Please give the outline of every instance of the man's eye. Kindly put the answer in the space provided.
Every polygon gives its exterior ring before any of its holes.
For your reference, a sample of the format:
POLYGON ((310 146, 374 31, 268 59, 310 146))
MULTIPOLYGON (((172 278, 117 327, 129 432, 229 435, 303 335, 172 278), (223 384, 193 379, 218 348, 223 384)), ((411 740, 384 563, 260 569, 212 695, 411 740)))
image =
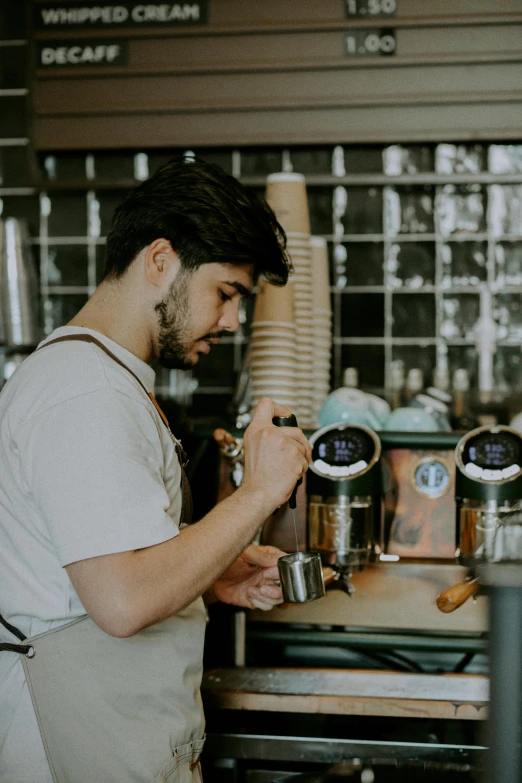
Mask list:
POLYGON ((231 296, 228 295, 225 291, 221 290, 219 292, 220 298, 221 298, 223 302, 229 301, 231 300, 231 296))

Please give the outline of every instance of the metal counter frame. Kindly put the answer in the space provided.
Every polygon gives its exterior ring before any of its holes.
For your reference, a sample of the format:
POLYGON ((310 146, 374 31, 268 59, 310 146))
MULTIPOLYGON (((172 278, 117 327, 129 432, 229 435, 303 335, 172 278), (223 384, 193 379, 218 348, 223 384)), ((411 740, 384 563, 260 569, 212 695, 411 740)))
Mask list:
POLYGON ((332 764, 356 758, 365 761, 381 762, 385 761, 451 764, 464 769, 483 767, 487 748, 480 746, 467 746, 411 742, 396 742, 323 738, 317 737, 285 736, 238 734, 210 734, 207 738, 205 749, 206 760, 219 759, 248 760, 252 761, 305 762, 316 764, 332 764))

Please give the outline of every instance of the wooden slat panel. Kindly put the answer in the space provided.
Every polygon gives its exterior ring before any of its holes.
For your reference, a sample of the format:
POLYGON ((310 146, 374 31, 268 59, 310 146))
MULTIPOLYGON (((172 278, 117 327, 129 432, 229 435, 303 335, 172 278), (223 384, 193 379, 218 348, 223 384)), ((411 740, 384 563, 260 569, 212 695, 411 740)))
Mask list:
POLYGON ((33 125, 35 148, 42 150, 71 149, 95 149, 121 147, 144 149, 154 147, 276 144, 357 143, 382 143, 423 141, 519 139, 522 115, 522 103, 507 102, 503 103, 470 104, 465 102, 452 105, 426 106, 421 110, 416 106, 394 107, 369 107, 346 109, 284 110, 259 112, 193 113, 106 116, 46 117, 35 117, 33 125))
MULTIPOLYGON (((233 36, 211 36, 203 39, 199 37, 134 39, 130 41, 129 64, 124 68, 112 68, 110 74, 161 73, 193 73, 211 71, 307 69, 336 66, 340 68, 395 67, 428 62, 434 60, 445 61, 513 59, 522 59, 522 24, 506 26, 479 26, 468 29, 464 35, 462 28, 406 29, 396 31, 397 54, 391 62, 389 58, 366 58, 356 60, 343 56, 343 33, 339 31, 331 32, 297 33, 233 36)), ((74 68, 43 68, 37 71, 37 78, 85 78, 85 72, 74 68)), ((108 75, 107 68, 97 69, 90 67, 88 75, 108 75)))
POLYGON ((398 56, 423 56, 427 54, 449 54, 508 52, 506 51, 522 52, 522 25, 496 26, 475 26, 467 28, 457 27, 406 29, 400 29, 396 32, 398 56))
POLYGON ((468 100, 500 102, 504 100, 522 100, 522 64, 506 63, 502 65, 444 66, 431 68, 413 67, 402 72, 394 69, 362 70, 347 73, 342 71, 266 74, 195 75, 112 79, 84 79, 80 84, 75 80, 45 81, 36 85, 34 106, 37 114, 100 114, 208 110, 230 110, 298 107, 396 105, 464 102, 468 100))
MULTIPOLYGON (((343 0, 284 0, 264 0, 258 3, 241 0, 210 0, 209 22, 213 24, 243 20, 252 23, 267 23, 279 21, 290 21, 304 18, 323 21, 340 18, 344 18, 343 0)), ((428 16, 457 17, 463 15, 506 13, 520 12, 520 4, 519 0, 479 0, 453 0, 449 7, 447 0, 398 0, 396 18, 416 16, 423 17, 428 16)), ((50 5, 61 4, 68 7, 79 0, 32 0, 33 5, 50 5)), ((90 0, 86 0, 85 5, 96 4, 90 0)))
POLYGON ((468 15, 485 14, 489 15, 496 14, 521 12, 519 0, 483 0, 454 0, 450 3, 446 0, 432 0, 428 3, 423 0, 398 0, 396 19, 415 16, 419 18, 437 16, 452 19, 468 15))
MULTIPOLYGON (((325 29, 348 24, 360 27, 375 26, 376 18, 346 19, 341 0, 264 0, 260 2, 245 2, 241 0, 211 0, 208 26, 185 28, 129 28, 128 33, 130 37, 154 34, 184 36, 198 32, 203 35, 214 32, 240 32, 285 29, 325 29)), ((396 17, 385 18, 386 23, 393 26, 442 24, 447 25, 477 23, 487 24, 511 21, 522 16, 519 0, 496 0, 495 4, 487 0, 455 0, 450 6, 443 0, 428 3, 424 0, 399 0, 396 17)), ((70 28, 67 32, 41 32, 38 37, 57 37, 71 34, 70 28)), ((114 34, 114 29, 100 31, 101 36, 114 34)), ((45 4, 46 0, 35 0, 39 4, 45 4)), ((67 0, 62 3, 67 6, 67 0)))

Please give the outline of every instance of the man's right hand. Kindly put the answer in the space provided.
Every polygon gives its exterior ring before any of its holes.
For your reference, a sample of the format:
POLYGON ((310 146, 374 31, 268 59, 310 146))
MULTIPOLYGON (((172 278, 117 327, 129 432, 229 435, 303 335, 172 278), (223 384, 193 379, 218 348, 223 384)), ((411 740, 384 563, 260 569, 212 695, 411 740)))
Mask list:
POLYGON ((272 417, 290 415, 290 411, 265 397, 260 402, 244 437, 245 474, 243 482, 236 492, 221 502, 196 524, 184 527, 169 540, 141 549, 92 557, 66 565, 67 572, 87 612, 98 626, 107 633, 120 637, 131 636, 143 629, 174 615, 210 589, 246 548, 256 531, 276 508, 288 501, 297 481, 304 475, 309 463, 312 449, 300 428, 278 427, 272 424, 272 417))
POLYGON ((245 432, 244 441, 244 456, 245 472, 241 488, 243 492, 247 491, 264 494, 268 505, 271 509, 268 514, 288 501, 298 480, 304 476, 311 459, 311 447, 304 433, 297 427, 276 427, 272 422, 273 417, 290 415, 291 411, 268 398, 263 398, 257 406, 250 424, 245 432))

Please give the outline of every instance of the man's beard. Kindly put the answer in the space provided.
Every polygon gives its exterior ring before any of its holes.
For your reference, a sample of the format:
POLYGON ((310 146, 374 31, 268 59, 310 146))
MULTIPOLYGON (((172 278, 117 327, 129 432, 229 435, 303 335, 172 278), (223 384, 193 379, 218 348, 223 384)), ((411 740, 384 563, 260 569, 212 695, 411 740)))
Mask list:
POLYGON ((161 365, 168 369, 178 369, 185 370, 192 369, 199 360, 190 358, 191 349, 195 342, 202 340, 221 337, 227 331, 210 332, 196 339, 191 335, 190 328, 189 285, 191 272, 181 270, 172 285, 166 297, 154 307, 158 315, 159 329, 157 358, 161 365))
POLYGON ((158 315, 159 326, 158 345, 158 359, 161 365, 168 369, 180 369, 184 370, 191 369, 197 361, 190 358, 190 347, 193 341, 190 339, 188 327, 189 319, 189 285, 190 273, 181 270, 165 298, 154 307, 158 315))

